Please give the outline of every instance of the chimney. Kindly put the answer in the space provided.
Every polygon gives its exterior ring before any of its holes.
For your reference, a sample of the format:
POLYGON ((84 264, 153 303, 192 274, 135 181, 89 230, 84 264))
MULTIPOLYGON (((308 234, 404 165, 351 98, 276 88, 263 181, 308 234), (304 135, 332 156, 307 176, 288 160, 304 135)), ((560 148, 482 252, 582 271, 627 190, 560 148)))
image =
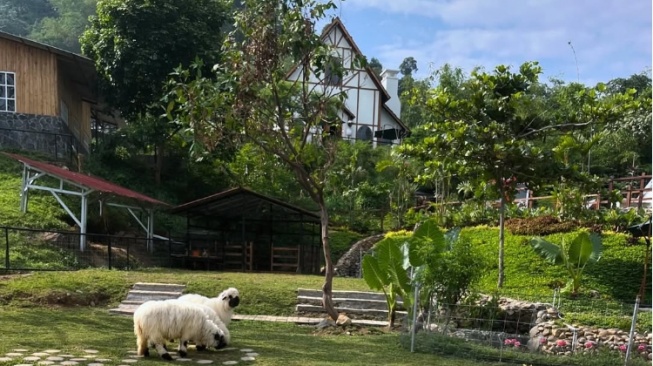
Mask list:
POLYGON ((398 70, 394 70, 386 69, 380 75, 382 79, 381 81, 383 86, 387 91, 391 98, 385 103, 399 118, 401 113, 401 105, 398 93, 398 85, 399 79, 397 78, 398 70))

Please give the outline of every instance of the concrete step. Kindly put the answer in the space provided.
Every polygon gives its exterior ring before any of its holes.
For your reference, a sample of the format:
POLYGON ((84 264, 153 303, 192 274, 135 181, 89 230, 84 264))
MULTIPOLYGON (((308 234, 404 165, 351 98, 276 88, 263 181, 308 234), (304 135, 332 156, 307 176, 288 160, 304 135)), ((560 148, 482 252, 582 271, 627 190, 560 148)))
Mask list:
POLYGON ((161 300, 173 299, 177 298, 183 294, 180 292, 174 292, 152 291, 148 291, 132 290, 127 294, 126 300, 135 301, 161 300))
POLYGON ((155 291, 170 292, 174 292, 181 293, 185 289, 185 285, 174 284, 156 283, 146 283, 138 282, 133 285, 132 290, 141 291, 155 291))
MULTIPOLYGON (((368 309, 387 310, 387 303, 385 299, 381 300, 360 299, 354 298, 345 298, 333 297, 332 299, 335 307, 339 307, 359 309, 368 309)), ((321 306, 322 304, 322 297, 297 296, 297 304, 303 304, 321 306)), ((399 303, 398 306, 402 307, 404 303, 399 303)))
MULTIPOLYGON (((332 298, 362 299, 375 300, 385 301, 385 296, 383 293, 375 292, 353 291, 332 291, 332 298)), ((322 290, 307 289, 299 288, 297 291, 297 296, 308 297, 322 297, 322 290)))
MULTIPOLYGON (((348 314, 366 315, 381 318, 387 318, 388 314, 388 310, 370 309, 361 309, 341 307, 336 307, 336 311, 348 314)), ((326 313, 322 306, 311 305, 303 304, 299 304, 295 307, 297 312, 305 312, 326 313)), ((407 316, 407 311, 396 311, 396 315, 397 319, 407 316)))
POLYGON ((125 305, 121 304, 117 307, 119 308, 114 308, 109 310, 109 313, 118 315, 122 315, 133 316, 134 311, 135 312, 139 305, 125 305))

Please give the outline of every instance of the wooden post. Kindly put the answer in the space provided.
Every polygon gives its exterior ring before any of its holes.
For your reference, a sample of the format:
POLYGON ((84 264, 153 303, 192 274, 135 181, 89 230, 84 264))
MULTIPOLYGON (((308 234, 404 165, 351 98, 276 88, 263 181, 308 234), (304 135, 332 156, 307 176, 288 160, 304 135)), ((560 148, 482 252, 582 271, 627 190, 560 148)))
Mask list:
POLYGON ((641 209, 642 207, 643 200, 644 194, 645 182, 644 184, 645 178, 644 180, 645 173, 641 173, 639 181, 640 181, 639 191, 638 198, 638 209, 641 209))

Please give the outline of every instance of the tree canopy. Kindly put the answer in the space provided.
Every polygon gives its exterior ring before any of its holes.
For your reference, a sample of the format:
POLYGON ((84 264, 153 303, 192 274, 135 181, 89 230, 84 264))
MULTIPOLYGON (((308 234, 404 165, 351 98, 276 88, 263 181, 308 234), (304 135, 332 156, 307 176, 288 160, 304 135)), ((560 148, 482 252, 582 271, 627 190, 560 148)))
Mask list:
POLYGON ((228 5, 220 0, 190 0, 182 2, 171 0, 103 0, 98 3, 96 16, 92 17, 90 26, 81 37, 83 54, 94 60, 101 79, 100 86, 109 103, 118 108, 125 117, 132 118, 160 100, 163 94, 163 85, 174 68, 180 65, 186 67, 198 57, 204 60, 205 64, 210 66, 219 61, 220 51, 219 47, 223 39, 222 29, 228 18, 228 5))
POLYGON ((574 166, 555 164, 555 157, 551 150, 544 149, 541 142, 544 137, 555 132, 567 133, 593 125, 597 128, 622 118, 634 106, 631 94, 605 95, 606 87, 602 83, 595 88, 584 88, 565 94, 567 99, 559 98, 555 101, 560 104, 555 110, 548 109, 547 100, 541 98, 541 86, 538 79, 542 71, 537 62, 522 64, 518 72, 512 72, 510 67, 501 65, 496 67, 491 74, 476 69, 464 83, 465 93, 459 94, 447 87, 440 86, 430 92, 426 105, 428 121, 422 126, 423 139, 402 145, 400 151, 409 156, 416 156, 423 161, 424 169, 418 180, 423 183, 445 176, 465 177, 478 184, 491 184, 500 202, 499 288, 503 283, 503 208, 506 200, 510 199, 517 183, 526 183, 530 188, 547 179, 554 179, 566 174, 565 169, 574 171, 574 166))

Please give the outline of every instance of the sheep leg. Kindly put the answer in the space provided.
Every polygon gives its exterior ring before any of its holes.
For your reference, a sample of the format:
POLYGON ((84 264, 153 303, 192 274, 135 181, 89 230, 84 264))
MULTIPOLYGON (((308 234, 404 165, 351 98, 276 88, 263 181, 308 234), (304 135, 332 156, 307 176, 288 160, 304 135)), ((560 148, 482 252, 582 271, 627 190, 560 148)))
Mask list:
POLYGON ((188 341, 186 340, 180 339, 179 347, 178 352, 180 356, 185 358, 187 355, 187 345, 188 341))
POLYGON ((203 351, 207 349, 207 346, 205 345, 200 344, 196 344, 196 350, 199 351, 203 351))
POLYGON ((165 346, 161 343, 157 343, 156 342, 155 347, 158 353, 163 359, 168 360, 172 360, 172 357, 168 352, 165 346))
POLYGON ((148 341, 144 337, 138 336, 137 339, 137 354, 140 356, 149 356, 148 341))

